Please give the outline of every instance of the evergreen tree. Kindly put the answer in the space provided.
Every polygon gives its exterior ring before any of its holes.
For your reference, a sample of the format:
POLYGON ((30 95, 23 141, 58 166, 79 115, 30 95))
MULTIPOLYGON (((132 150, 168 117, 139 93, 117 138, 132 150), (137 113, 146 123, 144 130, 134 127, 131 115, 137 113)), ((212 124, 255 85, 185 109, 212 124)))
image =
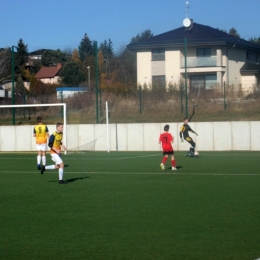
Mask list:
POLYGON ((256 38, 256 37, 253 38, 252 36, 251 39, 250 37, 248 41, 253 42, 251 43, 259 44, 260 46, 260 37, 256 38))
POLYGON ((16 73, 20 73, 22 71, 23 67, 27 61, 28 54, 28 50, 27 45, 26 46, 21 38, 18 42, 17 47, 17 51, 15 55, 15 69, 16 73))
POLYGON ((81 65, 76 62, 73 61, 66 63, 64 67, 61 70, 60 75, 61 79, 61 83, 62 83, 69 86, 77 86, 82 82, 84 82, 85 78, 85 76, 80 66, 81 65))
POLYGON ((87 56, 93 56, 95 54, 93 45, 88 36, 87 35, 86 33, 81 41, 79 46, 78 49, 79 56, 81 61, 84 61, 87 56))
POLYGON ((229 34, 236 37, 240 38, 240 35, 235 28, 232 27, 229 31, 229 34))
POLYGON ((111 40, 109 39, 107 43, 106 39, 102 44, 101 42, 99 50, 102 52, 102 55, 104 59, 105 68, 105 72, 106 74, 109 70, 110 72, 110 65, 112 61, 114 56, 113 49, 113 44, 111 40))
POLYGON ((227 30, 223 29, 215 28, 223 32, 227 33, 227 30))
MULTIPOLYGON (((126 47, 122 47, 120 52, 118 55, 118 68, 120 72, 120 82, 130 83, 132 84, 136 84, 137 78, 137 69, 136 64, 137 62, 136 57, 136 53, 135 53, 130 50, 125 46, 126 47)), ((151 30, 146 30, 141 33, 136 35, 136 36, 131 39, 130 43, 134 43, 134 42, 147 40, 153 36, 151 30)))
POLYGON ((58 63, 65 63, 67 60, 67 55, 59 49, 55 50, 49 50, 45 51, 42 55, 41 61, 43 66, 50 66, 54 65, 58 63))
POLYGON ((104 59, 103 52, 100 50, 99 49, 98 56, 98 64, 99 74, 104 73, 106 73, 106 64, 104 63, 104 59))
POLYGON ((109 39, 107 43, 106 39, 102 44, 101 42, 99 50, 102 51, 104 57, 106 58, 106 57, 110 56, 110 57, 114 55, 113 50, 113 44, 111 40, 109 39))
POLYGON ((140 41, 144 41, 152 37, 153 37, 153 33, 151 32, 152 31, 148 29, 144 31, 140 34, 137 34, 136 36, 132 38, 130 43, 132 43, 140 41))

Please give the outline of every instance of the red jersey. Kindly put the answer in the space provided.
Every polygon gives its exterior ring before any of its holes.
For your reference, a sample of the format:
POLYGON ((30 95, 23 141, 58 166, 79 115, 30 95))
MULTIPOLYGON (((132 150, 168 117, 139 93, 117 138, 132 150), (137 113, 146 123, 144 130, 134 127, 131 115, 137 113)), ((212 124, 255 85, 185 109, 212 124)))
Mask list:
POLYGON ((161 134, 160 135, 159 141, 162 143, 162 148, 164 152, 168 152, 173 151, 173 148, 171 142, 173 142, 173 138, 171 134, 167 132, 165 132, 161 134))

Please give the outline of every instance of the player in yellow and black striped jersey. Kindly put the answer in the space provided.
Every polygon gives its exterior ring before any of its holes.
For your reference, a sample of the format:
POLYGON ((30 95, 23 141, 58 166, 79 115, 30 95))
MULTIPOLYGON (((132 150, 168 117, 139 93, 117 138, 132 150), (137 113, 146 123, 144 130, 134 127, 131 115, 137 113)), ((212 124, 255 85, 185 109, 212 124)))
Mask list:
POLYGON ((37 117, 37 123, 39 123, 35 126, 34 127, 33 131, 33 135, 36 139, 37 158, 37 167, 39 171, 40 169, 42 174, 43 172, 43 170, 42 170, 46 164, 46 156, 47 144, 47 140, 49 137, 49 132, 48 127, 44 124, 42 122, 42 117, 40 116, 37 117))
POLYGON ((49 165, 44 168, 47 170, 49 170, 58 169, 59 177, 59 184, 67 184, 67 182, 63 180, 64 170, 64 163, 61 156, 62 148, 65 152, 66 150, 66 146, 62 143, 63 131, 63 123, 58 122, 56 125, 56 131, 50 136, 48 145, 50 148, 50 153, 52 160, 56 163, 53 165, 49 165))
POLYGON ((189 135, 189 132, 191 132, 197 135, 198 137, 198 135, 195 131, 194 132, 188 124, 189 121, 188 118, 185 118, 184 120, 184 124, 181 126, 180 131, 180 136, 182 143, 185 139, 188 143, 190 143, 192 147, 190 149, 188 154, 191 156, 194 156, 196 144, 193 140, 189 135))

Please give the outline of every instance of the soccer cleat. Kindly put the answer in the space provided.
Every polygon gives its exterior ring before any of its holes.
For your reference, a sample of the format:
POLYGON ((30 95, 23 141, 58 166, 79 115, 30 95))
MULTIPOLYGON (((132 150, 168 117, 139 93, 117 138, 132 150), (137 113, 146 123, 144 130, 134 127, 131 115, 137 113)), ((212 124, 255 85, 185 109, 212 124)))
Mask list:
POLYGON ((59 184, 67 184, 68 182, 63 180, 59 180, 59 184))
POLYGON ((43 165, 42 164, 41 170, 41 174, 43 174, 45 170, 45 166, 43 165))
POLYGON ((41 170, 41 165, 38 164, 37 166, 38 170, 41 170))
POLYGON ((177 170, 177 168, 176 167, 172 167, 172 170, 177 170))
POLYGON ((165 170, 165 167, 163 163, 160 164, 161 170, 165 170))

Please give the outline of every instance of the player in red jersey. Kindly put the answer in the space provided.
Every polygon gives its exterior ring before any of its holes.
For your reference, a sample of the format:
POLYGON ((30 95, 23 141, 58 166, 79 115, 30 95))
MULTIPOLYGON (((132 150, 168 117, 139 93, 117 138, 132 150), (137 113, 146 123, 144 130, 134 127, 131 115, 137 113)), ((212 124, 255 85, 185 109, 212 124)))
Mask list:
POLYGON ((174 157, 174 153, 172 145, 173 143, 173 137, 169 132, 169 125, 165 125, 164 128, 164 133, 160 134, 159 140, 159 144, 162 144, 163 154, 164 156, 160 165, 161 169, 164 170, 165 170, 165 164, 170 154, 171 158, 172 170, 177 170, 176 166, 176 162, 174 157))

